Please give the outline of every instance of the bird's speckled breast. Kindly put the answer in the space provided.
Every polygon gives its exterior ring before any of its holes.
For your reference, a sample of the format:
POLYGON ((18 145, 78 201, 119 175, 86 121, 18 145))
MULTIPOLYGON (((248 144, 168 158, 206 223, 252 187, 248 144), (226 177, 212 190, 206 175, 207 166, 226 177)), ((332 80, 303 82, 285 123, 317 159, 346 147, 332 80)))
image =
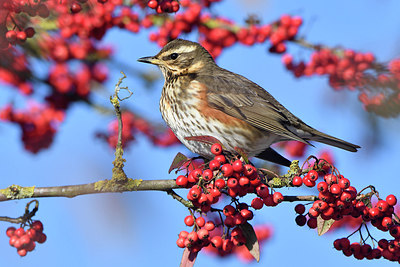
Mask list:
POLYGON ((274 136, 271 136, 265 132, 257 129, 243 121, 228 115, 207 105, 207 88, 195 80, 191 80, 187 77, 180 77, 172 82, 167 80, 163 88, 160 103, 160 110, 163 118, 167 124, 172 130, 180 141, 193 152, 211 159, 210 146, 201 142, 185 140, 185 137, 200 136, 212 136, 222 142, 227 149, 234 151, 235 146, 251 152, 248 156, 254 156, 261 152, 271 145, 274 141, 274 136))

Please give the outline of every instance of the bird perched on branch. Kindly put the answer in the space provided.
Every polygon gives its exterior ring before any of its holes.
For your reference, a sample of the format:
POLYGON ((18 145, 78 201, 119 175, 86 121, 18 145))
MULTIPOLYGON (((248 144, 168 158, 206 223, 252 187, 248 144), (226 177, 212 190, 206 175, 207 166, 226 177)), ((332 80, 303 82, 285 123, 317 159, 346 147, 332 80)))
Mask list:
POLYGON ((189 137, 200 136, 211 136, 219 140, 227 150, 234 152, 236 147, 246 152, 249 156, 253 156, 282 165, 289 166, 291 162, 269 147, 274 143, 283 141, 294 140, 310 144, 309 141, 316 141, 354 152, 360 147, 335 137, 323 133, 309 126, 289 111, 264 89, 255 83, 240 75, 219 67, 215 62, 209 52, 198 43, 180 39, 176 39, 165 45, 157 55, 138 59, 139 62, 150 63, 158 66, 164 75, 165 81, 160 101, 160 110, 163 118, 179 140, 191 151, 207 158, 213 157, 210 151, 210 145, 189 137))

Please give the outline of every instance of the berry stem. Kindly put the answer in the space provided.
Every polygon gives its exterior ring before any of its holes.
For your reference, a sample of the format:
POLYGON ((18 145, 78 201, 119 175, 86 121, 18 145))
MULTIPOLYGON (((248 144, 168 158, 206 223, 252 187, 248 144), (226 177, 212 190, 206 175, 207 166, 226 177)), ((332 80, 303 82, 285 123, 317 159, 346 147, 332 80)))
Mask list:
MULTIPOLYGON (((193 209, 194 207, 192 203, 191 202, 184 199, 173 190, 171 189, 170 189, 166 191, 168 195, 171 195, 173 199, 177 200, 178 201, 184 205, 186 207, 190 209, 193 209)), ((192 215, 193 216, 192 212, 190 211, 192 215)))

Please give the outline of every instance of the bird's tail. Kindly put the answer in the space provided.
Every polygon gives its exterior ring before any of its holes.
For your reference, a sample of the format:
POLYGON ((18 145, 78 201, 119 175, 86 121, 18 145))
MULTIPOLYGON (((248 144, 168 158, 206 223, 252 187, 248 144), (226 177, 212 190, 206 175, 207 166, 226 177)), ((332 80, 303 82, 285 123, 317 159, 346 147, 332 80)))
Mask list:
POLYGON ((329 145, 353 152, 357 152, 357 149, 361 147, 359 146, 351 143, 335 137, 325 134, 314 129, 313 129, 312 133, 312 137, 308 138, 310 140, 315 141, 329 145))

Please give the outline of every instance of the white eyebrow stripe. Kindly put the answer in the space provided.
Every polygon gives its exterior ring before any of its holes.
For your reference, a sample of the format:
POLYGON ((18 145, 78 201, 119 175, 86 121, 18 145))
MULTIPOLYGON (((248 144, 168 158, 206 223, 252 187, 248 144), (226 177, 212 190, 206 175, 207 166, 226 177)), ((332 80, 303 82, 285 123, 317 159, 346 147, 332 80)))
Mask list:
POLYGON ((193 46, 182 46, 178 48, 171 51, 171 52, 176 53, 188 53, 193 51, 196 50, 196 46, 192 45, 193 46))

